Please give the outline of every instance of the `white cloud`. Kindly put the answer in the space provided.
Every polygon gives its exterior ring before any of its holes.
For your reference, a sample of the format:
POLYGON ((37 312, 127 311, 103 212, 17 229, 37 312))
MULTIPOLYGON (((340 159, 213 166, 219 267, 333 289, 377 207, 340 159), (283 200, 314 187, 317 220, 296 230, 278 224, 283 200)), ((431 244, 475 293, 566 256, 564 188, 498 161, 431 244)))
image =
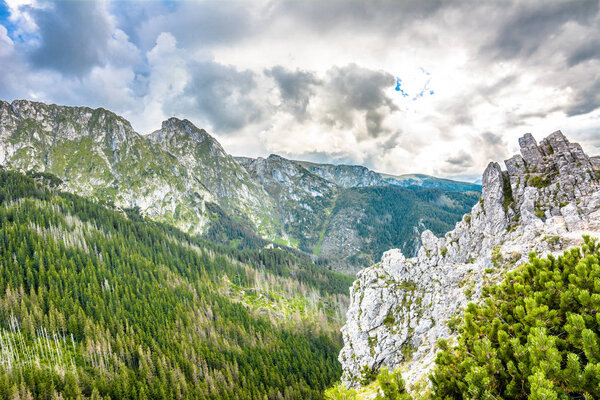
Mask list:
POLYGON ((128 117, 139 132, 146 133, 158 128, 161 121, 175 114, 212 131, 228 151, 237 155, 264 156, 274 151, 292 157, 361 163, 378 170, 397 174, 418 172, 448 176, 478 175, 492 158, 498 162, 516 150, 516 139, 527 131, 540 138, 558 128, 593 152, 600 148, 600 18, 594 2, 558 1, 548 6, 541 2, 495 2, 475 3, 391 2, 387 3, 343 2, 181 3, 169 7, 154 3, 104 3, 76 6, 61 2, 62 17, 52 14, 51 2, 24 6, 23 0, 9 0, 10 22, 16 26, 11 33, 0 24, 0 98, 32 98, 59 103, 103 106, 128 117), (51 50, 54 60, 33 57, 32 49, 48 44, 47 35, 72 31, 64 27, 86 30, 86 24, 70 22, 85 9, 97 16, 93 28, 99 35, 81 35, 86 45, 99 50, 81 58, 77 68, 68 68, 56 60, 70 60, 68 50, 51 50), (408 96, 394 90, 397 76, 408 96), (46 7, 42 13, 30 11, 46 7))

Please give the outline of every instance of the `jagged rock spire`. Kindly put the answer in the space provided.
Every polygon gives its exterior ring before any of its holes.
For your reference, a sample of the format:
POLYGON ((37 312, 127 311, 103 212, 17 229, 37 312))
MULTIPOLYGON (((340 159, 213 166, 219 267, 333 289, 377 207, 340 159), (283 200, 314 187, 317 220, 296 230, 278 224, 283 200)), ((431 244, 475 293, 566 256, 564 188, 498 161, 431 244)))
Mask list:
POLYGON ((539 148, 535 139, 531 133, 526 133, 523 137, 519 138, 520 151, 525 162, 529 167, 536 167, 542 163, 543 159, 542 153, 539 148))

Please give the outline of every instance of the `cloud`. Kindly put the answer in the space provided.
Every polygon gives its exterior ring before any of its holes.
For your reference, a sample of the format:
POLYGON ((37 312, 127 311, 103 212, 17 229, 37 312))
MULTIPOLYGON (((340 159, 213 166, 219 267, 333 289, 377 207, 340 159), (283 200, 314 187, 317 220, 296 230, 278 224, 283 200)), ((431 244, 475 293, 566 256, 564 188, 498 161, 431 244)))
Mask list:
POLYGON ((469 154, 462 150, 461 152, 453 156, 448 157, 445 162, 451 166, 454 167, 467 168, 473 165, 473 157, 469 154))
POLYGON ((569 55, 567 61, 568 66, 571 67, 575 66, 583 62, 600 58, 600 39, 597 37, 592 36, 584 38, 583 43, 575 47, 569 55))
POLYGON ((497 134, 490 132, 484 132, 472 138, 471 148, 477 149, 477 158, 483 162, 491 160, 501 160, 507 157, 507 145, 501 134, 497 134))
MULTIPOLYGON (((538 1, 514 3, 505 14, 509 16, 499 27, 494 40, 484 46, 484 50, 492 53, 499 58, 525 58, 530 57, 540 50, 556 35, 560 33, 564 25, 570 23, 589 25, 594 19, 598 12, 598 2, 593 0, 584 0, 580 1, 558 1, 546 2, 538 1)), ((571 49, 562 49, 566 52, 571 49)))
POLYGON ((395 86, 395 77, 388 72, 369 69, 352 64, 342 67, 334 67, 328 71, 325 77, 323 86, 324 108, 319 120, 326 125, 333 127, 337 126, 346 129, 353 129, 360 139, 373 138, 390 132, 382 125, 386 115, 399 109, 386 92, 395 86))
POLYGON ((322 83, 315 73, 301 70, 291 71, 281 66, 276 66, 265 71, 265 75, 272 78, 276 81, 280 94, 283 108, 293 114, 298 121, 303 121, 307 116, 307 110, 311 97, 314 96, 316 91, 315 86, 322 83))
POLYGON ((193 75, 183 94, 192 99, 192 107, 189 111, 194 112, 208 119, 216 130, 223 132, 229 132, 243 127, 258 120, 262 114, 262 108, 259 102, 253 98, 252 93, 257 86, 255 80, 255 74, 250 71, 241 71, 234 67, 211 62, 193 63, 191 67, 193 75))
POLYGON ((32 8, 29 12, 38 28, 39 44, 31 50, 29 57, 34 67, 51 69, 66 74, 81 76, 90 71, 95 65, 103 65, 112 29, 109 16, 101 3, 77 1, 62 1, 53 3, 53 7, 41 8, 32 8))
POLYGON ((571 103, 566 111, 568 116, 573 116, 590 113, 600 107, 600 71, 597 71, 595 75, 591 80, 587 81, 585 87, 578 91, 572 104, 571 103))
POLYGON ((358 1, 331 0, 316 2, 294 2, 286 1, 274 3, 271 13, 271 17, 282 18, 298 22, 302 25, 317 31, 321 34, 333 31, 351 29, 356 32, 375 31, 384 32, 388 34, 401 31, 407 25, 413 21, 417 21, 433 16, 438 10, 444 6, 444 1, 427 1, 409 0, 400 2, 380 1, 376 2, 358 1))
POLYGON ((228 151, 241 155, 264 156, 274 152, 292 157, 360 163, 390 173, 419 172, 451 176, 479 174, 491 158, 499 162, 511 154, 516 139, 527 131, 540 136, 558 129, 590 146, 598 146, 596 138, 600 123, 600 16, 597 1, 504 1, 470 2, 452 1, 352 2, 328 0, 320 2, 103 2, 7 0, 9 15, 0 21, 0 99, 27 98, 56 103, 107 107, 128 118, 141 133, 159 128, 161 120, 173 116, 188 119, 214 133, 228 151), (394 90, 398 76, 407 97, 394 90))
POLYGON ((138 24, 132 31, 131 36, 136 36, 141 48, 150 48, 155 40, 162 32, 168 32, 174 36, 179 44, 190 51, 200 48, 212 47, 217 45, 228 44, 247 38, 254 31, 261 28, 256 24, 257 20, 256 14, 260 15, 262 8, 259 4, 252 4, 241 2, 226 2, 202 1, 198 2, 181 2, 173 4, 171 9, 150 4, 154 11, 143 13, 139 10, 145 10, 147 5, 135 7, 129 6, 127 14, 121 19, 127 24, 133 17, 138 20, 138 24))

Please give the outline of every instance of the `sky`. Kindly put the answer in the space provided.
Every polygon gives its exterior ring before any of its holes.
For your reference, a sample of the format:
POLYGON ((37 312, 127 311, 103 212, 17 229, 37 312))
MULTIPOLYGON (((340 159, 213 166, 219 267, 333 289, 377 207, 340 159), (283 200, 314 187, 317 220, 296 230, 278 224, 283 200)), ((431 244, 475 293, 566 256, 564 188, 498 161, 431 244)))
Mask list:
POLYGON ((517 138, 530 131, 538 140, 559 129, 593 156, 600 153, 600 1, 328 1, 117 1, 80 1, 0 0, 0 100, 27 99, 59 104, 103 107, 129 119, 138 133, 146 134, 160 128, 162 121, 172 116, 185 118, 214 135, 230 154, 257 157, 275 153, 286 157, 319 162, 358 164, 390 174, 420 173, 466 180, 477 179, 489 161, 502 161, 518 151, 517 138))

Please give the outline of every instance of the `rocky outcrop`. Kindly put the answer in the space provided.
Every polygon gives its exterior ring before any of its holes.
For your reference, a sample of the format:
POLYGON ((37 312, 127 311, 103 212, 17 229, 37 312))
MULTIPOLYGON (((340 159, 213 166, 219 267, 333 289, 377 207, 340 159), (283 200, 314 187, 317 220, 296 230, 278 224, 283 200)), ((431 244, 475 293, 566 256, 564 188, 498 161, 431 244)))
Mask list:
POLYGON ((570 143, 559 130, 538 143, 529 133, 519 140, 522 153, 505 161, 507 171, 502 171, 498 163, 490 163, 483 174, 481 199, 453 230, 440 239, 427 230, 421 236, 422 244, 417 257, 406 259, 399 250, 388 250, 378 264, 359 272, 351 291, 351 301, 346 324, 342 330, 344 345, 339 357, 343 367, 343 383, 355 387, 366 374, 371 374, 383 366, 393 369, 401 367, 409 387, 415 387, 416 383, 425 381, 435 358, 437 338, 449 338, 454 334, 452 321, 469 301, 476 301, 480 296, 482 287, 496 282, 507 269, 513 268, 526 260, 529 252, 534 251, 541 255, 560 252, 569 247, 580 244, 582 234, 600 234, 600 175, 596 159, 588 157, 577 143, 570 143))

